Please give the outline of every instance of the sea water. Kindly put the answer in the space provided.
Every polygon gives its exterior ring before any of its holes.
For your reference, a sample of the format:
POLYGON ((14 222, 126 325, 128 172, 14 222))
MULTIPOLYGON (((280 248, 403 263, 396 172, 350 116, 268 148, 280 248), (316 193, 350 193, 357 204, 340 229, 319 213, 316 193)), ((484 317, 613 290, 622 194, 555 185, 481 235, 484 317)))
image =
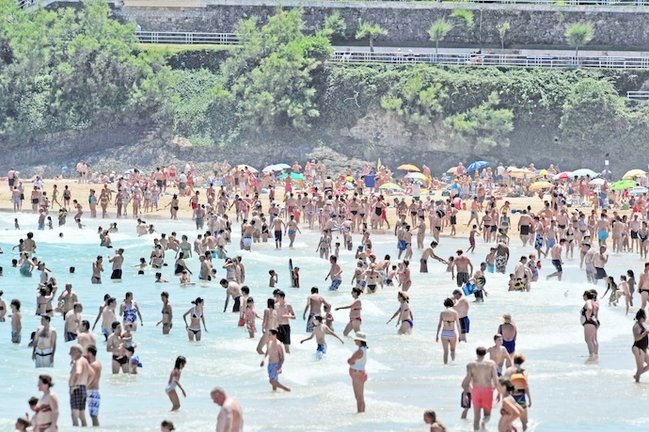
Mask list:
MULTIPOLYGON (((598 363, 589 363, 579 318, 583 291, 589 287, 576 259, 566 261, 563 281, 536 282, 530 293, 507 292, 507 276, 488 274, 486 288, 489 294, 484 304, 470 303, 471 330, 467 342, 459 345, 455 362, 443 366, 441 344, 435 344, 435 333, 442 304, 456 286, 442 264, 431 262, 428 274, 418 274, 418 251, 411 266, 413 285, 410 291, 410 307, 414 316, 413 335, 401 336, 386 322, 398 307, 396 287, 380 289, 374 295, 363 295, 363 330, 368 336, 368 380, 366 386, 367 413, 355 414, 355 403, 346 361, 355 348, 350 338, 343 345, 329 336, 327 357, 316 361, 314 340, 300 345, 299 340, 306 337, 302 313, 310 287, 317 286, 334 307, 350 304, 350 281, 355 264, 352 252, 341 251, 344 281, 338 292, 329 292, 324 280, 329 264, 314 254, 318 233, 309 231, 298 236, 294 249, 276 250, 271 242, 253 246, 253 252, 238 251, 238 234, 229 247, 229 255, 241 255, 246 268, 246 281, 261 316, 272 291, 268 286, 268 269, 276 269, 281 287, 298 316, 292 323, 292 346, 279 379, 293 391, 273 393, 255 350, 256 344, 237 323, 238 315, 222 311, 226 292, 215 282, 181 287, 173 273, 173 251, 163 272, 168 284, 154 284, 153 269, 138 277, 135 267, 140 257, 148 258, 155 234, 137 237, 132 220, 118 220, 120 232, 111 236, 114 246, 126 249, 123 281, 110 281, 110 266, 106 260, 102 285, 90 285, 91 264, 97 255, 112 255, 114 251, 99 247, 97 226, 108 226, 108 221, 86 219, 87 226, 81 231, 72 225, 49 231, 36 231, 36 215, 20 214, 22 231, 13 231, 13 213, 0 215, 0 264, 5 268, 0 283, 7 306, 12 298, 19 298, 23 305, 23 341, 19 347, 10 343, 10 319, 0 325, 0 431, 11 431, 16 417, 28 411, 27 398, 37 395, 37 376, 42 373, 52 374, 61 403, 60 431, 72 430, 67 383, 69 372, 68 346, 63 341, 63 320, 57 315, 51 320, 59 335, 54 369, 35 369, 27 345, 29 335, 40 323, 34 315, 38 273, 31 278, 22 277, 10 263, 18 254, 12 248, 31 229, 38 244, 37 255, 56 276, 60 289, 70 281, 84 306, 84 318, 92 323, 105 292, 122 301, 125 291, 133 291, 145 321, 134 336, 143 366, 137 375, 110 375, 111 355, 105 351, 103 337, 98 333, 99 358, 105 367, 101 383, 101 431, 158 431, 161 419, 171 419, 180 431, 214 431, 218 409, 208 396, 212 386, 222 386, 243 405, 246 431, 423 431, 422 411, 433 408, 450 430, 472 431, 472 420, 460 420, 460 385, 465 373, 465 364, 475 358, 475 347, 491 345, 503 313, 510 313, 518 327, 517 351, 525 354, 533 405, 528 414, 533 431, 628 431, 649 429, 649 414, 642 408, 649 399, 649 376, 643 378, 644 383, 635 384, 631 332, 633 311, 625 318, 623 307, 611 308, 601 299, 600 357, 598 363), (188 342, 181 318, 197 296, 205 298, 205 317, 208 331, 199 343, 188 342), (188 393, 179 412, 169 413, 171 405, 163 389, 178 354, 188 359, 180 381, 188 393), (174 329, 165 337, 155 324, 160 318, 160 291, 168 290, 174 310, 174 329), (289 288, 288 258, 301 269, 301 289, 289 288), (76 274, 68 274, 69 266, 76 266, 76 274)), ((643 264, 636 255, 612 256, 607 270, 617 278, 630 267, 639 274, 643 264)), ((157 232, 187 234, 192 242, 197 234, 190 221, 155 220, 157 232)), ((393 235, 372 236, 377 256, 390 254, 396 264, 396 243, 393 235)), ((437 252, 443 257, 451 256, 458 247, 467 247, 467 239, 443 238, 437 252)), ((517 258, 529 252, 514 238, 508 271, 512 271, 517 258)), ((334 312, 334 330, 341 335, 348 318, 348 310, 334 312)), ((480 240, 475 254, 469 255, 476 267, 489 250, 480 240)), ((224 274, 220 261, 214 262, 218 281, 224 274)), ((187 262, 197 276, 198 262, 195 257, 187 262)), ((553 271, 545 259, 541 278, 553 271)), ((497 409, 488 430, 496 430, 497 409)))

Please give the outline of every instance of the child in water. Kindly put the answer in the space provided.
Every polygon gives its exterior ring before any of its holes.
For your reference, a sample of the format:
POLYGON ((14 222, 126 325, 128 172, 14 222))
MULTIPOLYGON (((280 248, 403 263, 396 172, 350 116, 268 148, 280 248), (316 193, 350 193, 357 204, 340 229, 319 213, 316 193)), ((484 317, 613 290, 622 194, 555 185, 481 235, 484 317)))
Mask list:
POLYGON ((256 330, 255 319, 260 319, 254 308, 254 299, 250 296, 246 301, 246 306, 244 316, 246 328, 247 328, 250 338, 253 339, 255 335, 256 330))
POLYGON ((270 270, 269 271, 269 286, 270 288, 274 288, 278 282, 278 276, 274 269, 273 271, 272 269, 270 270))

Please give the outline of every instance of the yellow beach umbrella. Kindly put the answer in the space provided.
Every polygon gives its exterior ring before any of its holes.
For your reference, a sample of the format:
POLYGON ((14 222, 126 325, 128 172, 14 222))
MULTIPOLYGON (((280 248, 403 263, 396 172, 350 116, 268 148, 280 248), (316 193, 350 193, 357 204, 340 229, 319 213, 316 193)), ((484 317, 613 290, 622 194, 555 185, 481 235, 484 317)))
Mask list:
POLYGON ((538 181, 536 182, 531 184, 529 188, 529 190, 534 191, 539 191, 545 189, 553 187, 552 183, 545 181, 538 181))
POLYGON ((447 172, 448 173, 455 175, 457 174, 458 167, 452 167, 448 169, 447 172))
POLYGON ((410 172, 403 177, 405 178, 412 179, 425 180, 428 178, 427 176, 421 173, 417 172, 410 172))
POLYGON ((393 190, 398 191, 402 189, 399 185, 391 182, 387 182, 389 183, 385 183, 380 186, 379 185, 379 189, 388 190, 393 190))
POLYGON ((640 169, 633 169, 628 171, 627 171, 623 177, 623 179, 634 179, 638 177, 642 177, 646 175, 647 174, 644 170, 640 169))
POLYGON ((542 176, 547 176, 548 172, 546 169, 543 169, 539 171, 539 175, 542 176))
POLYGON ((528 169, 524 168, 513 168, 509 170, 509 173, 512 178, 531 178, 536 177, 536 173, 528 169))
POLYGON ((401 170, 410 171, 414 171, 419 172, 420 170, 418 167, 413 164, 401 164, 397 169, 401 170))

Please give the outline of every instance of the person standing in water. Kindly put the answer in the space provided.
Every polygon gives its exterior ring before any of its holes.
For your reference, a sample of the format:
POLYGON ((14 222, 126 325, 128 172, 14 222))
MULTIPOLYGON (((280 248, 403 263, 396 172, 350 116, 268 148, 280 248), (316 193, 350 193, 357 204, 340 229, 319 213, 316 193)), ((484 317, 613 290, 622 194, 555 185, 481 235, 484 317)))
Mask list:
POLYGON ((96 346, 92 345, 86 349, 86 357, 94 373, 88 384, 88 391, 87 400, 89 413, 93 427, 99 427, 99 419, 98 419, 101 397, 100 399, 99 387, 100 377, 101 379, 102 366, 101 362, 96 358, 97 350, 96 346))
POLYGON ((70 347, 70 353, 72 367, 69 380, 70 395, 71 413, 73 426, 78 427, 80 422, 82 427, 87 427, 85 413, 87 398, 87 389, 88 385, 94 378, 94 370, 88 361, 83 355, 83 349, 80 345, 76 344, 70 347))
POLYGON ((204 301, 201 297, 197 297, 194 301, 191 302, 194 306, 187 311, 183 316, 183 318, 186 328, 189 340, 190 341, 196 340, 198 343, 201 339, 201 321, 206 334, 207 332, 206 326, 205 324, 203 307, 204 301), (186 317, 190 315, 190 322, 188 325, 186 317))
POLYGON ((512 318, 510 314, 504 314, 502 318, 503 318, 503 324, 500 324, 497 331, 498 334, 502 335, 502 344, 506 349, 509 354, 512 355, 515 353, 517 333, 517 328, 512 322, 512 318))
POLYGON ((337 335, 327 326, 323 323, 323 319, 321 315, 317 315, 313 317, 313 324, 312 331, 310 336, 300 341, 301 344, 315 337, 317 344, 316 356, 320 361, 327 352, 327 345, 325 339, 325 335, 328 334, 334 337, 344 344, 343 340, 337 335))
POLYGON ((368 348, 366 335, 362 332, 357 332, 354 338, 357 349, 347 361, 349 368, 349 374, 352 380, 352 383, 357 406, 357 413, 364 413, 366 408, 364 397, 364 391, 365 383, 368 379, 368 375, 365 369, 367 358, 367 352, 368 348))
POLYGON ((359 298, 362 292, 359 288, 352 288, 351 294, 354 300, 349 306, 338 307, 335 309, 336 311, 346 309, 350 309, 349 322, 345 328, 343 332, 343 336, 348 336, 352 329, 356 333, 360 332, 360 328, 362 320, 361 316, 362 304, 359 298))
POLYGON ((453 307, 458 314, 460 326, 461 331, 459 337, 459 341, 467 342, 466 336, 470 330, 470 321, 468 315, 469 307, 469 303, 465 296, 463 296, 460 290, 457 289, 453 291, 453 298, 455 303, 453 307))
POLYGON ((269 330, 267 349, 261 362, 259 367, 263 367, 267 356, 268 356, 268 360, 267 371, 270 383, 272 387, 273 391, 275 391, 279 388, 290 393, 290 388, 286 387, 278 381, 279 376, 282 372, 282 368, 285 358, 285 356, 283 344, 278 341, 278 331, 273 329, 269 330))
POLYGON ((458 334, 460 331, 460 325, 458 312, 454 308, 454 303, 451 298, 447 298, 443 303, 446 309, 441 312, 440 313, 436 336, 436 342, 439 342, 441 328, 442 332, 441 336, 442 340, 444 365, 448 363, 449 349, 450 348, 451 361, 455 361, 455 350, 458 340, 458 334))
POLYGON ((243 428, 244 422, 242 410, 240 404, 234 399, 228 396, 223 388, 219 387, 212 388, 210 395, 213 402, 221 407, 217 420, 216 432, 243 432, 243 428))
POLYGON ((50 326, 50 322, 51 318, 44 314, 41 318, 41 325, 35 333, 32 342, 33 349, 32 354, 32 359, 35 363, 35 367, 39 368, 44 367, 53 367, 54 363, 54 357, 56 349, 57 335, 55 329, 50 326))
POLYGON ((176 411, 180 409, 180 401, 177 393, 175 388, 179 388, 182 392, 183 396, 186 397, 186 393, 184 389, 180 383, 180 379, 181 373, 184 368, 186 364, 186 359, 182 356, 178 356, 175 361, 174 369, 171 371, 168 382, 167 387, 164 389, 172 404, 172 408, 171 411, 176 411))
POLYGON ((409 306, 409 294, 401 290, 398 294, 398 300, 400 304, 399 308, 397 310, 393 315, 385 324, 389 324, 395 317, 400 316, 396 326, 400 326, 398 334, 411 334, 414 324, 414 320, 412 312, 409 306))
POLYGON ((467 364, 466 371, 466 375, 462 383, 462 387, 464 391, 463 400, 464 404, 468 404, 468 399, 467 394, 471 392, 474 412, 474 431, 484 430, 490 419, 493 402, 494 389, 498 387, 498 379, 496 365, 492 360, 485 359, 487 352, 486 347, 478 347, 476 350, 477 359, 467 364), (485 414, 481 423, 481 413, 485 414))
POLYGON ((636 314, 635 318, 636 322, 633 326, 633 332, 634 342, 632 346, 632 350, 636 363, 636 372, 634 375, 635 382, 638 383, 642 374, 643 374, 649 370, 649 356, 647 352, 649 345, 649 328, 645 327, 647 315, 644 309, 639 309, 636 314))
POLYGON ((60 413, 59 408, 59 400, 58 396, 51 392, 51 388, 54 384, 50 375, 39 375, 38 384, 38 390, 42 392, 43 394, 34 408, 34 410, 39 413, 32 420, 34 431, 42 432, 54 432, 58 431, 58 421, 60 413))

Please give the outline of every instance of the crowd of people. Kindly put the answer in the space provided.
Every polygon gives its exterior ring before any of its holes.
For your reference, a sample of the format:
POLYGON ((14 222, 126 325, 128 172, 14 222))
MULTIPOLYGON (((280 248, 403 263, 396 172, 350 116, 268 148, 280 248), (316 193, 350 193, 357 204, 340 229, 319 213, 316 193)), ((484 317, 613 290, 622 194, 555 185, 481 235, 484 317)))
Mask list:
MULTIPOLYGON (((179 171, 173 163, 145 175, 136 169, 121 177, 95 176, 103 185, 83 196, 74 196, 65 179, 50 183, 36 177, 30 196, 32 213, 38 215, 36 235, 30 230, 16 247, 20 255, 10 263, 26 278, 38 275, 36 309, 42 324, 27 338, 36 368, 53 367, 60 336, 50 322, 59 313, 64 319, 63 340, 69 343, 70 364, 69 395, 73 426, 86 426, 86 409, 94 426, 99 426, 101 365, 96 353, 103 342, 111 357, 111 374, 137 374, 141 361, 136 352, 135 335, 144 318, 131 291, 120 302, 109 293, 104 296, 93 324, 83 316, 84 306, 69 282, 59 293, 58 281, 36 246, 38 230, 55 229, 49 213, 57 213, 58 226, 67 225, 67 212, 74 212, 74 224, 82 229, 87 218, 110 219, 97 233, 101 246, 115 251, 106 264, 101 254, 91 263, 77 263, 92 266, 91 284, 103 284, 104 265, 110 266, 110 280, 121 280, 125 265, 135 266, 141 275, 148 267, 155 271, 155 283, 166 283, 161 269, 169 263, 180 285, 192 285, 195 277, 203 283, 216 283, 225 290, 224 309, 239 315, 238 325, 259 341, 257 347, 272 390, 292 391, 279 379, 291 346, 291 322, 297 315, 281 289, 275 289, 261 316, 257 314, 252 288, 266 282, 246 281, 245 261, 234 250, 250 250, 270 241, 276 249, 291 248, 304 229, 321 233, 313 254, 323 259, 323 277, 332 293, 342 288, 345 274, 352 286, 350 304, 335 307, 314 287, 310 289, 303 315, 308 335, 300 344, 315 338, 317 359, 326 357, 328 336, 344 343, 347 336, 356 347, 347 362, 358 413, 366 412, 365 391, 370 336, 363 332, 362 297, 377 294, 377 287, 394 287, 398 306, 386 323, 395 322, 399 335, 411 334, 415 321, 410 305, 412 284, 410 263, 417 250, 421 273, 427 273, 429 258, 444 266, 458 287, 444 300, 435 338, 443 347, 443 363, 454 361, 459 342, 466 342, 470 329, 470 298, 485 303, 487 279, 494 273, 509 274, 509 291, 529 291, 541 275, 542 259, 549 259, 555 271, 545 276, 562 280, 564 259, 578 259, 589 283, 605 283, 603 297, 595 287, 584 292, 581 322, 590 359, 598 359, 599 300, 610 292, 609 305, 616 306, 623 297, 627 315, 634 306, 635 289, 641 298, 633 331, 633 354, 637 363, 636 382, 649 368, 646 309, 649 298, 649 262, 645 266, 636 284, 633 268, 617 279, 606 272, 610 253, 648 255, 647 199, 608 190, 606 181, 595 188, 588 177, 558 178, 555 166, 539 175, 533 166, 525 168, 526 175, 517 177, 502 166, 469 173, 460 163, 448 188, 423 165, 421 182, 401 182, 411 195, 391 194, 382 186, 393 181, 394 174, 384 166, 347 169, 334 176, 322 162, 308 161, 303 168, 298 164, 260 172, 247 165, 214 164, 212 173, 198 177, 191 162, 179 171), (128 258, 110 237, 119 230, 114 218, 136 218, 136 235, 155 234, 149 257, 128 258), (143 218, 164 209, 171 219, 182 218, 181 206, 192 217, 185 234, 159 232, 143 218), (552 180, 539 196, 542 206, 513 209, 506 193, 527 191, 538 175, 552 180), (453 236, 467 232, 467 248, 446 259, 435 252, 446 236, 453 236), (375 256, 372 239, 387 235, 395 237, 394 255, 375 256), (350 311, 341 337, 333 330, 332 309, 350 311), (519 240, 531 253, 510 261, 511 242, 519 240), (477 242, 490 245, 489 253, 476 263, 472 260, 477 242), (353 268, 340 261, 340 249, 355 252, 353 268), (441 199, 423 191, 442 189, 441 199), (104 342, 93 334, 98 323, 104 342), (621 202, 630 203, 630 212, 622 211, 621 202)), ((510 314, 505 313, 495 332, 492 347, 479 346, 462 383, 462 417, 473 407, 475 431, 485 427, 497 398, 501 405, 498 431, 509 432, 519 420, 526 431, 531 400, 524 355, 516 350, 518 330, 510 314)), ((17 419, 16 430, 56 431, 59 423, 59 397, 52 392, 52 377, 42 374, 37 384, 42 396, 31 403, 32 415, 17 419)), ((218 386, 211 393, 212 400, 221 407, 216 431, 243 431, 243 409, 218 386)), ((208 330, 201 296, 182 314, 188 341, 199 341, 208 330)), ((177 357, 165 390, 174 411, 181 408, 179 393, 186 395, 180 376, 189 358, 177 357)), ((26 299, 11 299, 8 312, 0 291, 0 322, 9 311, 12 343, 22 344, 21 306, 26 299)), ((24 182, 13 168, 7 176, 14 211, 23 211, 24 182)), ((161 291, 161 334, 170 334, 175 323, 169 291, 161 291)), ((431 431, 446 431, 433 410, 423 413, 431 431)), ((91 181, 88 164, 77 165, 80 183, 91 181)), ((292 286, 299 287, 299 267, 291 270, 292 286)), ((268 286, 274 289, 278 274, 270 269, 268 286)), ((161 431, 174 430, 174 425, 165 419, 161 431)))

